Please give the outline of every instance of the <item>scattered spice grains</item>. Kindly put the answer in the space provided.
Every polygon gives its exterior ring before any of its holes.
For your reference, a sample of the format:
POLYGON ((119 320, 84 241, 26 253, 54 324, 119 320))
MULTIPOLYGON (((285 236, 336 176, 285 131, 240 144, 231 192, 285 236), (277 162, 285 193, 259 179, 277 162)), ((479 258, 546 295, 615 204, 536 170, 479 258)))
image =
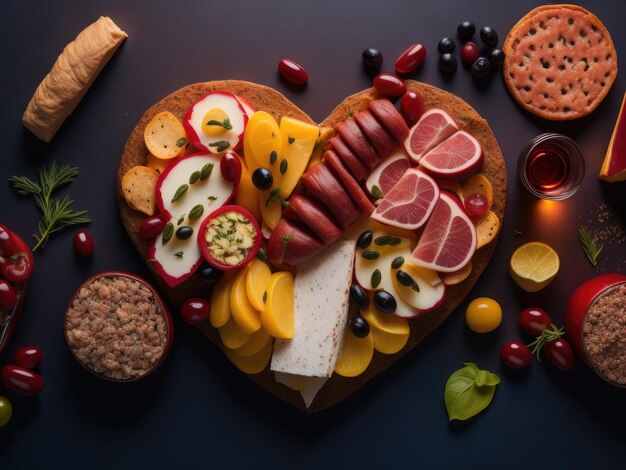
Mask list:
POLYGON ((585 350, 590 361, 598 372, 609 381, 626 387, 626 283, 620 283, 606 290, 595 299, 589 309, 583 324, 583 342, 585 350))
POLYGON ((111 276, 103 275, 92 279, 83 284, 73 299, 66 315, 65 325, 67 341, 76 358, 85 366, 96 373, 115 380, 130 380, 140 378, 151 370, 163 355, 167 341, 168 332, 163 310, 160 302, 149 288, 137 280, 127 276, 119 275, 111 276))
POLYGON ((607 204, 603 203, 596 210, 592 211, 590 224, 594 227, 592 231, 592 235, 598 243, 603 244, 607 243, 620 245, 626 241, 626 229, 618 214, 613 211, 607 204))

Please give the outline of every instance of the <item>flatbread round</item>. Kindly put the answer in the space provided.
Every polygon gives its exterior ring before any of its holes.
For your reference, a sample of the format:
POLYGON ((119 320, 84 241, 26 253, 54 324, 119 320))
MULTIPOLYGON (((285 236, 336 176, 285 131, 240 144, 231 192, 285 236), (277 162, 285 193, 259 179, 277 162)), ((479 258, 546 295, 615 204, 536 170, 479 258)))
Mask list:
MULTIPOLYGON (((129 208, 124 201, 120 187, 121 177, 131 167, 146 164, 147 150, 144 143, 143 132, 146 125, 157 113, 168 110, 181 119, 192 104, 209 91, 222 90, 231 92, 245 99, 254 109, 266 111, 279 121, 282 116, 290 116, 313 124, 310 117, 274 89, 248 82, 238 81, 218 81, 191 85, 171 94, 148 110, 131 133, 124 150, 118 173, 118 198, 121 218, 131 239, 143 258, 147 259, 149 242, 138 235, 138 227, 144 216, 129 208)), ((495 241, 476 252, 472 260, 473 270, 469 277, 462 282, 448 288, 444 305, 435 311, 411 321, 411 335, 407 345, 400 353, 393 355, 375 354, 371 364, 365 373, 355 378, 345 378, 335 375, 324 385, 307 411, 319 411, 338 403, 353 393, 370 379, 387 368, 403 355, 420 343, 422 339, 440 325, 464 299, 483 272, 495 248, 495 241)), ((493 200, 492 211, 503 221, 506 199, 506 167, 501 151, 488 124, 469 104, 452 94, 428 85, 408 80, 408 89, 421 93, 424 98, 426 108, 437 107, 444 109, 454 118, 460 127, 474 136, 481 144, 485 158, 482 172, 491 182, 493 189, 493 200)), ((324 127, 331 127, 359 111, 367 108, 369 101, 381 97, 371 88, 345 98, 320 125, 324 127)), ((205 297, 209 295, 205 286, 193 277, 180 285, 173 288, 167 286, 155 272, 156 281, 174 309, 189 297, 205 297)), ((280 398, 300 408, 306 409, 299 393, 275 381, 273 373, 267 369, 262 373, 249 376, 259 385, 280 398)), ((218 332, 207 322, 199 327, 215 344, 220 344, 218 332)))
POLYGON ((510 93, 521 106, 532 113, 544 118, 554 120, 570 120, 584 116, 592 112, 606 96, 614 82, 617 74, 617 55, 609 33, 597 17, 583 8, 575 5, 546 5, 534 9, 522 18, 510 31, 502 47, 506 57, 503 66, 503 76, 510 93))

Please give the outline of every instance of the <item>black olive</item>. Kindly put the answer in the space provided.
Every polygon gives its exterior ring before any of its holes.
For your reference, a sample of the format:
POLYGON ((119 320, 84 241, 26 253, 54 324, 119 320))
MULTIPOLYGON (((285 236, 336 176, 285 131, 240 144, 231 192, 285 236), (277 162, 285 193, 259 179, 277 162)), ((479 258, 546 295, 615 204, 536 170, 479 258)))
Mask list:
POLYGON ((354 303, 358 309, 363 311, 368 309, 370 303, 370 299, 364 289, 357 284, 352 284, 350 288, 350 298, 354 303))
POLYGON ((482 78, 486 76, 489 72, 491 68, 489 61, 483 57, 479 57, 474 63, 471 67, 471 74, 476 78, 482 78))
POLYGON ((396 277, 397 279, 403 286, 408 287, 412 286, 414 282, 413 278, 406 272, 399 269, 396 273, 396 277))
POLYGON ((447 73, 451 73, 455 71, 457 67, 457 60, 455 55, 450 53, 445 53, 440 56, 439 61, 439 65, 442 71, 447 73))
POLYGON ((452 38, 446 37, 445 37, 441 39, 440 40, 438 44, 438 49, 440 53, 450 53, 454 51, 455 47, 455 42, 452 38))
POLYGON ((480 34, 481 39, 483 43, 489 47, 495 47, 498 43, 498 35, 496 31, 492 27, 486 26, 481 29, 480 34))
POLYGON ((492 66, 497 67, 501 66, 504 61, 505 57, 505 55, 503 51, 499 49, 494 49, 489 52, 488 57, 489 62, 492 66))
POLYGON ((180 240, 185 240, 189 239, 192 235, 194 231, 192 227, 188 226, 182 226, 177 229, 175 233, 177 238, 180 240))
POLYGON ((388 292, 384 290, 378 290, 374 295, 374 302, 377 309, 382 313, 390 314, 395 312, 397 308, 397 304, 396 300, 393 295, 388 292))
POLYGON ((469 40, 474 35, 476 28, 473 22, 468 21, 464 21, 457 26, 457 30, 460 37, 464 40, 469 40))
POLYGON ((253 171, 252 176, 252 181, 255 187, 261 190, 267 190, 271 188, 273 184, 273 176, 269 169, 264 167, 260 167, 253 171))
POLYGON ((363 338, 367 337, 370 332, 370 327, 366 320, 360 315, 355 315, 357 316, 352 317, 350 321, 350 328, 352 332, 355 336, 359 338, 363 338))
POLYGON ((368 48, 363 51, 362 56, 364 64, 370 67, 377 67, 381 65, 383 61, 383 56, 381 52, 377 49, 372 48, 368 48))
POLYGON ((362 249, 366 249, 370 245, 372 241, 373 235, 371 231, 363 231, 358 238, 357 242, 357 246, 362 249))
POLYGON ((208 265, 209 264, 203 264, 196 273, 196 276, 199 280, 208 285, 213 285, 217 283, 221 279, 223 275, 223 271, 220 270, 208 265))

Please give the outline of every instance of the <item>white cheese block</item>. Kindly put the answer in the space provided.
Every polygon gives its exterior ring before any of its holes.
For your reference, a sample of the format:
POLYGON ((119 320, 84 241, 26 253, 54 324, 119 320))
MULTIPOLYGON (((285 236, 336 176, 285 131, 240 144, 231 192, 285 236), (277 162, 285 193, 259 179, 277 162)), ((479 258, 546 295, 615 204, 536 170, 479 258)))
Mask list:
POLYGON ((308 377, 297 375, 288 374, 280 372, 275 372, 275 378, 277 382, 283 384, 292 389, 300 392, 306 407, 309 407, 317 394, 329 378, 323 377, 308 377))
POLYGON ((330 377, 333 373, 340 350, 347 320, 349 304, 349 291, 352 281, 355 241, 340 239, 311 261, 298 266, 294 284, 295 337, 289 340, 276 339, 270 370, 309 377, 330 377))

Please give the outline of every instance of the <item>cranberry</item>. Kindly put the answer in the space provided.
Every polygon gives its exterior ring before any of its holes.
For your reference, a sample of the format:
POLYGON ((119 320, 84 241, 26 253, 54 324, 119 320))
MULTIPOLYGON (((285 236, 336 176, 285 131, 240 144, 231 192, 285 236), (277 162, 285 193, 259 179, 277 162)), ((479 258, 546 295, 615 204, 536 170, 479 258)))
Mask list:
POLYGON ((0 373, 1 379, 5 387, 17 393, 28 396, 32 396, 36 395, 42 391, 44 387, 44 380, 39 374, 32 372, 25 368, 12 365, 5 365, 0 373))
POLYGON ((472 75, 476 78, 482 78, 488 75, 491 67, 489 62, 485 57, 480 57, 472 64, 471 71, 472 75))
POLYGON ((183 320, 190 325, 196 325, 201 323, 209 317, 210 311, 210 305, 206 300, 199 298, 191 298, 184 302, 181 307, 180 313, 183 320))
POLYGON ((421 94, 414 91, 407 91, 402 97, 400 103, 401 111, 403 115, 408 122, 412 124, 416 122, 420 118, 424 111, 424 100, 421 94))
POLYGON ((382 73, 377 75, 374 79, 373 83, 375 88, 381 93, 385 95, 392 96, 400 96, 406 92, 406 85, 403 79, 402 79, 396 75, 388 73, 382 73))
POLYGON ((472 42, 468 42, 462 46, 461 51, 461 58, 463 63, 467 65, 474 63, 478 59, 479 50, 478 46, 472 42))
POLYGON ((289 59, 282 59, 278 64, 279 71, 284 78, 288 81, 294 84, 299 85, 303 85, 307 83, 308 79, 308 72, 301 66, 297 63, 289 59))
POLYGON ((396 72, 404 74, 410 73, 414 71, 424 62, 427 52, 426 48, 421 44, 418 43, 411 46, 400 55, 396 61, 395 66, 396 72))
POLYGON ((159 216, 154 216, 146 218, 142 221, 139 227, 139 235, 144 238, 154 238, 161 234, 166 224, 165 220, 159 216))
POLYGON ((439 65, 441 70, 446 73, 452 73, 456 71, 457 65, 457 60, 454 54, 449 53, 445 53, 440 56, 439 61, 439 65))
POLYGON ((505 57, 505 55, 503 51, 499 49, 493 49, 489 52, 488 57, 488 59, 491 65, 495 67, 497 67, 501 66, 504 61, 505 57))
POLYGON ((0 312, 11 312, 15 307, 17 303, 17 295, 14 288, 12 284, 3 279, 0 279, 0 312))
POLYGON ((80 256, 84 257, 88 257, 92 255, 94 251, 95 245, 92 237, 88 232, 83 230, 76 233, 73 239, 73 243, 74 249, 80 256))
POLYGON ((532 363, 532 354, 530 350, 526 345, 519 341, 510 341, 504 345, 500 351, 500 357, 503 363, 510 368, 519 369, 527 368, 532 363))
POLYGON ((470 39, 474 35, 476 28, 473 22, 468 21, 464 21, 458 25, 457 28, 458 33, 462 40, 466 40, 470 39))
POLYGON ((452 38, 446 37, 445 37, 441 39, 440 40, 438 44, 438 49, 440 53, 450 53, 454 52, 455 46, 455 42, 452 38))
POLYGON ((238 183, 241 177, 242 170, 242 166, 241 161, 237 155, 231 152, 227 152, 221 157, 220 164, 220 169, 222 177, 227 181, 233 183, 238 183))
POLYGON ((492 28, 488 26, 486 26, 481 29, 480 34, 481 39, 483 43, 489 47, 495 47, 498 42, 498 35, 496 31, 492 28))
POLYGON ((40 364, 43 359, 43 351, 37 347, 32 346, 30 347, 23 347, 18 349, 15 353, 13 357, 13 361, 17 366, 22 367, 27 369, 31 369, 35 368, 40 364))
POLYGON ((480 193, 473 193, 464 199, 464 207, 467 213, 471 217, 480 217, 486 214, 489 208, 489 203, 487 198, 484 194, 480 193))
POLYGON ((362 56, 363 61, 366 66, 371 67, 377 67, 381 65, 383 61, 383 56, 381 52, 377 49, 372 48, 368 48, 363 51, 362 56))

